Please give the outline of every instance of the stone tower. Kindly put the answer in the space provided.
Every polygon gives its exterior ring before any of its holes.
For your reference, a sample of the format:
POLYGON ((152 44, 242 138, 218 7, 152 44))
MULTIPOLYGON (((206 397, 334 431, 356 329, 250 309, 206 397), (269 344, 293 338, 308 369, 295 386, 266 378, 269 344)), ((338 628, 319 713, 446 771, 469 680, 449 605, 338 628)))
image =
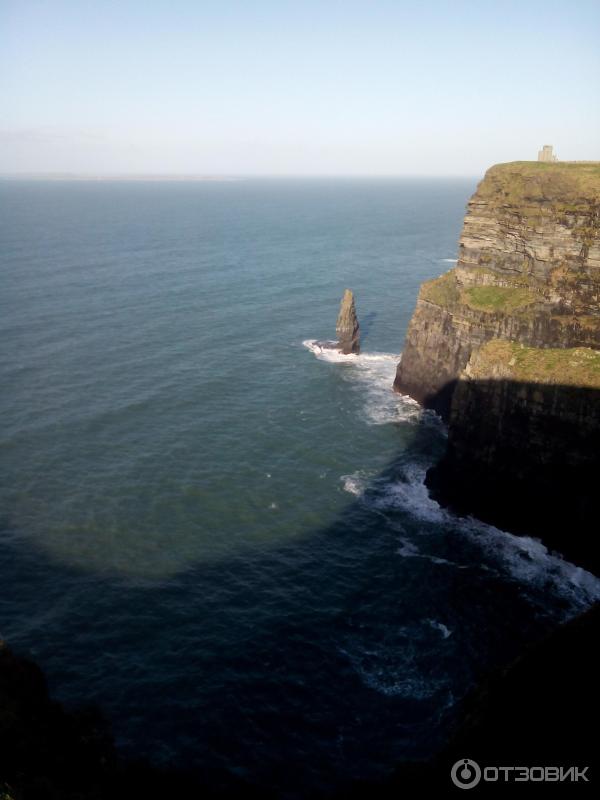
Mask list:
POLYGON ((556 156, 553 153, 553 145, 543 145, 542 150, 538 151, 538 161, 543 162, 554 162, 558 160, 556 156))

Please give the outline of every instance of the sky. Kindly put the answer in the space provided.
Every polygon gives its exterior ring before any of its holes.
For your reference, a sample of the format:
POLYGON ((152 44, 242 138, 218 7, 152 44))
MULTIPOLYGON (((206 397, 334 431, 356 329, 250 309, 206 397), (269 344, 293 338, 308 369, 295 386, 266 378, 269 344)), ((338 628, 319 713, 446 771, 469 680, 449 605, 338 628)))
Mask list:
POLYGON ((226 175, 479 175, 494 162, 535 159, 542 144, 553 144, 560 159, 600 159, 600 2, 596 0, 505 0, 206 0, 0 0, 0 173, 68 172, 101 175, 138 173, 226 175))

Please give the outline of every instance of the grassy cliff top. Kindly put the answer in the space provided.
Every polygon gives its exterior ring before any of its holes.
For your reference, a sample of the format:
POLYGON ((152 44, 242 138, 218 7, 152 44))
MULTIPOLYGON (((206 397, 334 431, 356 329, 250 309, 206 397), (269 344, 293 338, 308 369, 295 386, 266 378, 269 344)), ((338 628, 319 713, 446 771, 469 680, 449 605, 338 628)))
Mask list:
POLYGON ((420 287, 419 298, 443 307, 448 308, 460 301, 460 290, 456 278, 456 270, 452 269, 438 277, 422 283, 420 287))
POLYGON ((539 296, 526 286, 518 287, 503 287, 491 285, 474 286, 465 288, 458 283, 456 269, 452 269, 437 278, 421 283, 419 298, 448 309, 460 304, 475 310, 491 313, 523 313, 533 304, 539 301, 539 296))
POLYGON ((576 210, 578 206, 600 203, 600 162, 560 162, 548 163, 533 161, 518 161, 495 165, 488 170, 479 185, 473 199, 499 204, 520 205, 547 203, 570 210, 576 210))
POLYGON ((496 339, 488 342, 478 349, 472 356, 468 371, 470 377, 477 379, 506 379, 521 382, 595 388, 600 389, 600 352, 589 348, 543 349, 524 346, 514 342, 496 339))

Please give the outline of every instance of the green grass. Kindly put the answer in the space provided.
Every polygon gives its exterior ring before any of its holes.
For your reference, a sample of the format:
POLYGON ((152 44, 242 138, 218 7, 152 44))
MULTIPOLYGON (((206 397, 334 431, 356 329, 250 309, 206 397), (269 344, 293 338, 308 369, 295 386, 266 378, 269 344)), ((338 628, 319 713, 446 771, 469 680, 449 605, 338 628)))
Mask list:
POLYGON ((476 286, 464 289, 462 296, 465 303, 471 308, 488 312, 510 312, 525 308, 536 301, 536 296, 526 288, 487 286, 476 286))
POLYGON ((491 377, 500 369, 502 375, 514 381, 545 384, 555 384, 595 388, 600 388, 600 351, 587 348, 544 349, 540 348, 526 347, 517 343, 503 340, 492 340, 481 347, 474 356, 473 362, 472 377, 482 379, 491 377))
POLYGON ((478 186, 475 199, 484 200, 493 206, 510 206, 522 208, 532 204, 539 206, 535 214, 540 215, 539 204, 550 205, 554 212, 577 213, 600 203, 600 162, 580 163, 559 162, 551 163, 519 161, 496 165, 490 168, 478 186))
POLYGON ((461 289, 456 278, 456 271, 453 269, 439 277, 426 282, 421 285, 420 298, 444 308, 450 308, 460 304, 465 305, 473 309, 490 313, 496 312, 507 313, 523 310, 536 301, 538 297, 526 287, 519 287, 477 286, 461 289))
POLYGON ((449 307, 460 301, 460 293, 456 278, 455 270, 453 269, 445 273, 438 278, 426 282, 421 285, 420 292, 420 298, 443 307, 449 307))

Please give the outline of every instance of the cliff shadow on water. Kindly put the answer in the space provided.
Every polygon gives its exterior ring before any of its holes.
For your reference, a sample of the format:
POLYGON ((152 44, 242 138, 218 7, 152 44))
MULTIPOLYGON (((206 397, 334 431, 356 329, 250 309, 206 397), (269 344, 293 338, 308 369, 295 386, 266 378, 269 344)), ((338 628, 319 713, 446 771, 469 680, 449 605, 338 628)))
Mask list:
MULTIPOLYGON (((589 387, 508 380, 463 379, 450 381, 437 392, 423 397, 423 406, 443 415, 449 424, 447 445, 441 458, 427 470, 424 482, 430 497, 457 518, 477 519, 498 529, 498 536, 536 537, 559 559, 564 557, 598 575, 600 560, 597 532, 597 480, 600 473, 600 391, 589 387)), ((468 758, 481 767, 505 765, 559 765, 589 790, 597 775, 597 748, 593 732, 600 708, 597 678, 600 665, 597 644, 600 627, 600 603, 596 601, 591 608, 538 639, 534 637, 515 658, 488 671, 455 707, 445 744, 430 759, 401 762, 389 779, 373 784, 357 780, 339 798, 398 797, 402 792, 430 790, 459 795, 464 787, 453 785, 448 778, 454 766, 468 758)), ((506 786, 492 783, 479 788, 487 796, 506 796, 506 786)), ((427 426, 420 425, 415 438, 417 452, 428 438, 427 426)), ((574 789, 545 783, 544 792, 566 794, 574 789)), ((403 458, 389 467, 390 475, 402 473, 403 458)))
MULTIPOLYGON (((23 602, 34 591, 48 608, 64 596, 77 608, 62 622, 49 618, 39 632, 35 657, 50 668, 51 687, 78 680, 114 723, 119 739, 132 737, 126 720, 143 718, 145 763, 131 763, 115 750, 105 725, 93 715, 70 717, 49 701, 38 673, 0 649, 0 765, 9 797, 97 798, 131 796, 132 786, 142 786, 146 797, 160 797, 172 789, 181 797, 384 797, 431 782, 450 790, 449 767, 456 757, 512 759, 510 763, 587 763, 591 753, 586 721, 594 722, 596 611, 582 623, 559 624, 588 606, 581 571, 527 542, 471 521, 466 525, 427 497, 422 474, 413 465, 431 464, 440 454, 440 425, 426 412, 413 426, 410 441, 333 523, 307 537, 222 563, 198 565, 162 586, 127 585, 107 577, 83 577, 76 570, 55 564, 42 581, 28 581, 37 554, 20 552, 14 541, 6 545, 19 578, 23 602), (126 619, 153 620, 145 636, 119 628, 126 607, 126 619), (53 651, 68 640, 73 666, 57 668, 53 651), (174 628, 159 625, 163 608, 180 608, 174 628), (169 754, 179 749, 177 761, 155 761, 155 738, 169 754), (417 526, 411 506, 420 505, 417 526), (177 675, 175 688, 163 677, 177 675), (96 636, 86 633, 92 618, 96 636)), ((545 387, 491 383, 469 386, 484 436, 488 397, 529 397, 545 387)), ((474 472, 460 474, 458 438, 452 433, 443 467, 466 492, 474 472)), ((563 465, 561 479, 581 496, 583 464, 563 465)), ((565 423, 558 434, 546 478, 555 478, 561 445, 575 432, 565 423)), ((514 435, 532 435, 524 420, 515 412, 514 435)), ((507 443, 500 452, 509 482, 511 451, 507 443)), ((553 387, 558 403, 564 387, 553 387)))
POLYGON ((450 382, 438 393, 424 398, 425 407, 445 411, 449 423, 448 444, 442 459, 427 471, 426 483, 433 498, 461 514, 471 514, 504 530, 539 538, 549 547, 597 574, 600 570, 600 550, 597 532, 597 482, 600 471, 600 390, 583 386, 518 381, 499 378, 486 380, 469 378, 450 382))

